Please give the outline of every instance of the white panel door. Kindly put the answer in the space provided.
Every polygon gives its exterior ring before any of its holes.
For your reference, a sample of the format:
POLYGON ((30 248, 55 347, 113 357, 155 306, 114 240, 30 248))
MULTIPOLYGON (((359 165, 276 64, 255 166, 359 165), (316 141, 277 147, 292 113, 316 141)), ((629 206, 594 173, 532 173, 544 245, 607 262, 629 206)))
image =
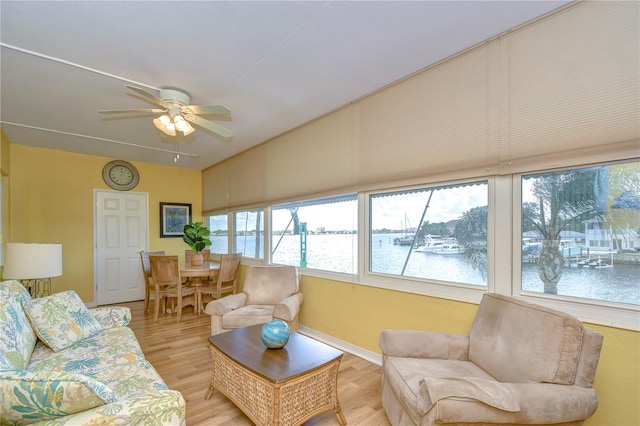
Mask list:
POLYGON ((144 299, 144 289, 139 252, 147 249, 148 241, 148 197, 146 193, 137 193, 113 191, 95 190, 95 209, 96 263, 95 267, 96 287, 96 304, 101 305, 119 303, 144 299))

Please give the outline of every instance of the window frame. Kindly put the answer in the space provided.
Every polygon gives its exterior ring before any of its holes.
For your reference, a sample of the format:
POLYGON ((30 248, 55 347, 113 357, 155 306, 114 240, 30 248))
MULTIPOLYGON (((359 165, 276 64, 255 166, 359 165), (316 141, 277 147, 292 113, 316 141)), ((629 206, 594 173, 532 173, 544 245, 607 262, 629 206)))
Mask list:
MULTIPOLYGON (((286 264, 274 263, 272 249, 273 251, 273 210, 280 210, 295 206, 300 207, 333 204, 348 201, 356 201, 356 226, 359 226, 360 209, 359 194, 354 192, 347 192, 332 196, 303 199, 290 202, 276 204, 269 206, 269 217, 268 221, 270 225, 270 231, 267 245, 264 250, 268 249, 269 264, 282 265, 286 264)), ((300 269, 308 272, 308 275, 323 277, 342 280, 347 277, 354 277, 358 274, 322 269, 316 269, 308 267, 302 267, 298 265, 289 265, 296 266, 300 269)), ((358 271, 359 263, 359 253, 355 266, 358 271)))
POLYGON ((495 288, 494 279, 495 273, 492 261, 494 246, 494 241, 493 237, 495 225, 494 218, 495 214, 492 208, 495 197, 495 177, 490 176, 463 180, 427 183, 405 187, 371 191, 360 193, 363 205, 363 215, 362 248, 359 252, 362 265, 358 279, 359 284, 385 289, 473 303, 479 303, 483 294, 495 288), (371 243, 370 239, 372 214, 370 200, 373 195, 402 191, 408 191, 426 188, 471 183, 486 180, 488 193, 487 236, 487 282, 486 286, 415 277, 404 277, 370 271, 370 257, 371 243))
MULTIPOLYGON (((511 195, 513 217, 511 233, 512 237, 512 249, 513 269, 512 273, 510 295, 534 303, 542 305, 568 313, 575 316, 584 322, 607 326, 640 331, 640 306, 630 305, 594 299, 588 299, 569 296, 555 295, 522 290, 521 244, 522 200, 522 177, 539 171, 529 172, 510 175, 512 182, 512 197, 511 195)), ((577 169, 591 166, 589 165, 576 165, 553 169, 545 170, 541 172, 559 170, 577 169)), ((598 163, 602 165, 611 165, 619 162, 613 161, 598 163)))
POLYGON ((262 249, 263 257, 252 257, 246 256, 242 250, 243 260, 247 260, 250 263, 260 264, 271 263, 270 256, 267 256, 267 242, 266 233, 270 231, 270 210, 266 208, 252 208, 250 209, 242 209, 231 211, 229 213, 229 234, 230 242, 229 240, 230 253, 241 253, 236 246, 236 214, 245 212, 250 213, 262 213, 262 219, 263 232, 262 241, 262 249))
POLYGON ((231 232, 231 218, 229 213, 220 213, 216 214, 210 214, 205 216, 205 222, 208 226, 210 231, 212 231, 211 226, 210 218, 216 216, 226 216, 227 224, 227 235, 226 248, 226 252, 222 253, 215 253, 216 255, 221 254, 226 254, 231 253, 232 246, 230 246, 231 238, 230 240, 231 232))
MULTIPOLYGON (((456 181, 426 182, 420 185, 406 186, 358 192, 357 196, 358 210, 357 229, 358 259, 358 274, 351 274, 305 268, 299 268, 303 275, 354 284, 470 303, 479 303, 486 292, 497 293, 518 298, 569 313, 586 323, 640 331, 640 306, 627 305, 611 302, 522 291, 521 286, 521 199, 522 175, 554 170, 539 163, 531 170, 520 170, 516 172, 456 181), (380 273, 370 273, 370 248, 371 216, 370 195, 407 190, 429 186, 444 186, 448 184, 481 181, 488 181, 487 248, 487 287, 474 285, 409 277, 401 277, 380 273)), ((244 211, 262 211, 264 234, 263 259, 243 258, 243 264, 248 265, 272 264, 271 253, 271 206, 260 208, 229 211, 229 238, 235 238, 235 214, 244 211)), ((596 164, 604 165, 627 161, 640 161, 640 157, 623 160, 608 159, 598 162, 581 161, 575 158, 570 163, 556 166, 558 170, 586 167, 596 164)), ((229 240, 230 251, 234 240, 229 240)))

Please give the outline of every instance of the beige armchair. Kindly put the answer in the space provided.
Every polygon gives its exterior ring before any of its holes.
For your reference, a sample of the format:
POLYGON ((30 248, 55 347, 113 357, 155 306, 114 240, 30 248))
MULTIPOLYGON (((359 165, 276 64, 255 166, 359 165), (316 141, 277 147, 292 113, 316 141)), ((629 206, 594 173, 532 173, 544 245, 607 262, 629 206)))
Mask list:
POLYGON ((545 424, 580 425, 597 410, 598 400, 593 384, 603 339, 601 334, 584 326, 579 320, 567 314, 512 298, 495 294, 485 294, 482 300, 468 336, 424 331, 385 330, 381 333, 379 343, 383 356, 382 405, 392 425, 477 424, 545 424))
POLYGON ((243 292, 226 296, 208 303, 205 312, 211 316, 211 334, 214 335, 234 329, 268 322, 273 319, 280 319, 286 321, 294 332, 298 330, 298 314, 304 297, 299 290, 299 276, 298 269, 293 266, 249 266, 246 272, 243 288, 243 292))

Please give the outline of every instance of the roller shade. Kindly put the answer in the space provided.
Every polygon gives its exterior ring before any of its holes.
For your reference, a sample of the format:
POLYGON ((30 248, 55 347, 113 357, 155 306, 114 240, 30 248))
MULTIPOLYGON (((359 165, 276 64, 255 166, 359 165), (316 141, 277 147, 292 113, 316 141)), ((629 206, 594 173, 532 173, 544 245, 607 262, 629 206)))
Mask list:
POLYGON ((204 211, 218 211, 249 205, 268 205, 299 199, 307 199, 343 193, 389 188, 390 182, 429 183, 532 171, 640 156, 640 2, 578 2, 556 13, 491 40, 266 143, 258 150, 250 150, 203 172, 204 211), (227 182, 227 196, 209 195, 208 191, 219 191, 220 183, 209 184, 217 179, 227 182))

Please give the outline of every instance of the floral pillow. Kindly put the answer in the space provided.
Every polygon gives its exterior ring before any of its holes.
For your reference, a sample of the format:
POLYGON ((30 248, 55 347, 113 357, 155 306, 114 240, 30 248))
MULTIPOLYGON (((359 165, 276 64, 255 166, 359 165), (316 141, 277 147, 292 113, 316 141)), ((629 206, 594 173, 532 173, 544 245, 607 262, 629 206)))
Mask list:
POLYGON ((117 401, 117 397, 114 391, 102 383, 90 377, 80 374, 51 371, 5 370, 0 372, 0 410, 3 416, 3 422, 10 424, 28 424, 64 416, 87 410, 117 401))
POLYGON ((102 330, 101 325, 91 314, 75 291, 71 290, 45 297, 32 299, 23 301, 23 307, 38 337, 50 348, 57 352, 93 335, 102 330))
POLYGON ((25 314, 21 303, 31 298, 28 292, 21 284, 16 281, 5 281, 0 283, 0 369, 21 369, 26 367, 33 351, 36 341, 36 336, 25 314))

